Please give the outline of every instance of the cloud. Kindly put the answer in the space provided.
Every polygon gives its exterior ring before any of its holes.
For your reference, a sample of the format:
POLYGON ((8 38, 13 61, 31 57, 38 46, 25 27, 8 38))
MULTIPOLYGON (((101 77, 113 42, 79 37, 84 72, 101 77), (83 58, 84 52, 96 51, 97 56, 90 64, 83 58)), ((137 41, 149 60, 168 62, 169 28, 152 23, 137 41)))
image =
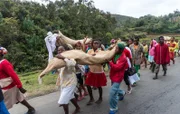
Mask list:
POLYGON ((172 12, 179 8, 180 8, 180 0, 95 0, 95 6, 100 9, 111 12, 112 13, 137 17, 143 16, 149 14, 153 15, 158 16, 164 15, 172 12))
MULTIPOLYGON (((171 13, 177 9, 180 8, 180 0, 94 0, 94 3, 95 7, 101 10, 107 11, 114 14, 118 14, 130 16, 137 17, 143 16, 149 14, 157 16, 159 16, 171 13)), ((42 0, 31 0, 33 1, 42 2, 42 0)), ((50 1, 54 1, 56 0, 52 0, 50 1)), ((74 0, 76 1, 78 0, 74 0)))

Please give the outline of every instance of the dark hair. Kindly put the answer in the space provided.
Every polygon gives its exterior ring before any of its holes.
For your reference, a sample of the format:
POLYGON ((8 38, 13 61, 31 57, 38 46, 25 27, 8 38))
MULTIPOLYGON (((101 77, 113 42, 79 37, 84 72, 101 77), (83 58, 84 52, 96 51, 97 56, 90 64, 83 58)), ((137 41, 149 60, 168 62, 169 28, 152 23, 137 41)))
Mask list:
POLYGON ((139 37, 136 37, 135 40, 139 41, 139 37))
POLYGON ((164 39, 163 35, 162 37, 161 35, 159 38, 159 41, 161 37, 162 38, 164 39))
POLYGON ((92 44, 96 41, 99 41, 97 42, 101 43, 99 39, 93 39, 91 45, 92 46, 94 45, 92 44))
POLYGON ((134 39, 133 38, 129 38, 129 40, 134 41, 134 39))
POLYGON ((53 33, 59 33, 59 31, 58 30, 54 30, 53 33))

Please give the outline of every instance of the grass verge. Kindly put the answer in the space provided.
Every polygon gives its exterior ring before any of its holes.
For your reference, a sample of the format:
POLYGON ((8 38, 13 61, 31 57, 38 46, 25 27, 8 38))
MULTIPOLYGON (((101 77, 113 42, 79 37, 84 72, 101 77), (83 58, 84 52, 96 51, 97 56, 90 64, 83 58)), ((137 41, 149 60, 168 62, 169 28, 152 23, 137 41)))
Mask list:
POLYGON ((28 72, 28 76, 26 73, 26 75, 22 74, 19 74, 19 76, 24 88, 27 90, 27 97, 30 98, 43 95, 46 94, 57 91, 57 89, 56 85, 55 85, 58 74, 55 74, 53 75, 50 73, 43 78, 43 84, 41 85, 39 85, 38 80, 38 75, 40 74, 39 70, 37 73, 37 71, 35 72, 28 72))

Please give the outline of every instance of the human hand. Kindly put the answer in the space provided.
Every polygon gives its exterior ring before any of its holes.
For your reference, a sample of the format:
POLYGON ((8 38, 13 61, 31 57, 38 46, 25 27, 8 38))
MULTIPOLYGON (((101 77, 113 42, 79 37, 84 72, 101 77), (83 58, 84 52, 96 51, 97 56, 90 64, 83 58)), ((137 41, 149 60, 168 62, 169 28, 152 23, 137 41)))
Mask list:
POLYGON ((111 60, 106 59, 104 60, 108 63, 112 61, 111 60))
POLYGON ((23 88, 19 88, 20 92, 24 94, 25 93, 28 91, 22 87, 23 88))
POLYGON ((88 37, 86 36, 83 41, 84 45, 86 42, 88 37))

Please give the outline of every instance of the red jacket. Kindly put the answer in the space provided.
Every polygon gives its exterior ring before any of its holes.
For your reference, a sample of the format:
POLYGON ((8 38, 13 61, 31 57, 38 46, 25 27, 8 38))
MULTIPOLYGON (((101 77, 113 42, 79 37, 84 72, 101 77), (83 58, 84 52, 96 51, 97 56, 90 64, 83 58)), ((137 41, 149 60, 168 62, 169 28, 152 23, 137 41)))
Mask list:
POLYGON ((170 62, 169 49, 167 44, 163 44, 163 45, 158 44, 157 46, 156 44, 155 51, 154 60, 156 63, 157 64, 169 64, 170 62))
POLYGON ((21 88, 22 86, 22 85, 21 81, 20 81, 18 76, 15 72, 11 63, 5 59, 0 63, 0 80, 10 77, 12 78, 13 82, 9 85, 7 87, 1 88, 5 90, 8 89, 9 89, 15 86, 17 86, 17 88, 21 88))
POLYGON ((110 78, 112 82, 115 82, 120 83, 124 78, 124 73, 125 71, 128 67, 128 65, 126 57, 124 53, 122 53, 122 54, 116 62, 115 64, 114 59, 114 57, 112 61, 113 62, 108 63, 110 64, 110 78))

